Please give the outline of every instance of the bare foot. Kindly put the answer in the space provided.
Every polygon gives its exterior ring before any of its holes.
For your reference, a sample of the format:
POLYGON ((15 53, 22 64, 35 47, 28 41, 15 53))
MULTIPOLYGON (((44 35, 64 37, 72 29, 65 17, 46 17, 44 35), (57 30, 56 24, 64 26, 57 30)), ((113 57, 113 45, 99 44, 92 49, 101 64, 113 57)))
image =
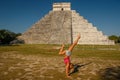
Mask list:
POLYGON ((71 76, 67 76, 67 78, 72 79, 72 77, 71 76))

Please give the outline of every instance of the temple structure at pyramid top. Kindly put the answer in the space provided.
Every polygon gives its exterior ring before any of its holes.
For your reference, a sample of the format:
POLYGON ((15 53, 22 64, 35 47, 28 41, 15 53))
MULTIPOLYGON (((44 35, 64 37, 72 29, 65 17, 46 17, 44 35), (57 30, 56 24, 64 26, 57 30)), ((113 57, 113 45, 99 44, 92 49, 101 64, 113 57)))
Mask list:
POLYGON ((97 27, 93 26, 93 24, 89 22, 82 16, 74 10, 71 10, 71 5, 72 4, 64 2, 66 3, 53 3, 53 9, 41 19, 30 27, 27 31, 22 34, 19 38, 20 39, 25 40, 23 41, 27 44, 62 44, 64 43, 69 44, 73 43, 73 42, 76 38, 76 37, 79 33, 81 34, 81 38, 78 43, 78 44, 97 45, 114 45, 114 41, 109 40, 107 36, 103 34, 103 32, 98 30, 97 27))
POLYGON ((67 10, 71 10, 71 4, 69 3, 54 3, 53 6, 53 11, 62 11, 67 10))

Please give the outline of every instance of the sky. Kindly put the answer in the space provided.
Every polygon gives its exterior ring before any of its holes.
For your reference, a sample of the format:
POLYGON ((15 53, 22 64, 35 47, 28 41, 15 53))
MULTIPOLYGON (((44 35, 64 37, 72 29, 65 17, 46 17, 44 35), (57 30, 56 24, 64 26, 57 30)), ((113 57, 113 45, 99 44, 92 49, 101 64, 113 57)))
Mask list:
POLYGON ((98 30, 103 32, 104 35, 109 35, 107 36, 114 35, 120 36, 120 0, 0 0, 0 29, 6 29, 16 33, 23 33, 29 29, 35 23, 50 12, 49 11, 53 10, 52 9, 52 7, 53 3, 60 2, 70 2, 71 4, 71 9, 74 10, 86 19, 88 20, 88 22, 93 24, 98 30))

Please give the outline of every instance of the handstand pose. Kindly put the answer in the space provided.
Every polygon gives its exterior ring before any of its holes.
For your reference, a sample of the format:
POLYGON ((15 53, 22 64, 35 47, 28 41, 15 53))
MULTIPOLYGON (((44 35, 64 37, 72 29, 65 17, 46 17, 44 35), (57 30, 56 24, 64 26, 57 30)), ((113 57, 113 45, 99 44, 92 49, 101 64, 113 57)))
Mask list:
POLYGON ((70 74, 69 73, 72 68, 73 67, 71 62, 70 59, 71 53, 73 49, 75 46, 75 44, 76 46, 80 38, 80 35, 78 35, 77 39, 72 43, 74 44, 70 44, 72 45, 67 49, 69 50, 64 50, 64 43, 62 46, 59 52, 60 55, 64 55, 64 62, 66 66, 66 76, 69 77, 70 77, 70 74))

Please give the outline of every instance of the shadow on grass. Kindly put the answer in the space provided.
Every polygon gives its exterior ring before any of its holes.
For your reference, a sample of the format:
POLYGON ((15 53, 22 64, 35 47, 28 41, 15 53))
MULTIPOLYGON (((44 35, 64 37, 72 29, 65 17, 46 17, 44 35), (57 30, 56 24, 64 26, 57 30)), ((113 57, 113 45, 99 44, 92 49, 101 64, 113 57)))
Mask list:
POLYGON ((100 70, 99 73, 101 80, 120 80, 120 66, 116 66, 118 67, 111 67, 103 69, 100 70))
POLYGON ((79 67, 80 68, 87 65, 91 64, 93 62, 88 62, 90 63, 82 64, 78 63, 74 64, 73 65, 74 70, 70 73, 70 75, 75 73, 79 71, 79 67))

